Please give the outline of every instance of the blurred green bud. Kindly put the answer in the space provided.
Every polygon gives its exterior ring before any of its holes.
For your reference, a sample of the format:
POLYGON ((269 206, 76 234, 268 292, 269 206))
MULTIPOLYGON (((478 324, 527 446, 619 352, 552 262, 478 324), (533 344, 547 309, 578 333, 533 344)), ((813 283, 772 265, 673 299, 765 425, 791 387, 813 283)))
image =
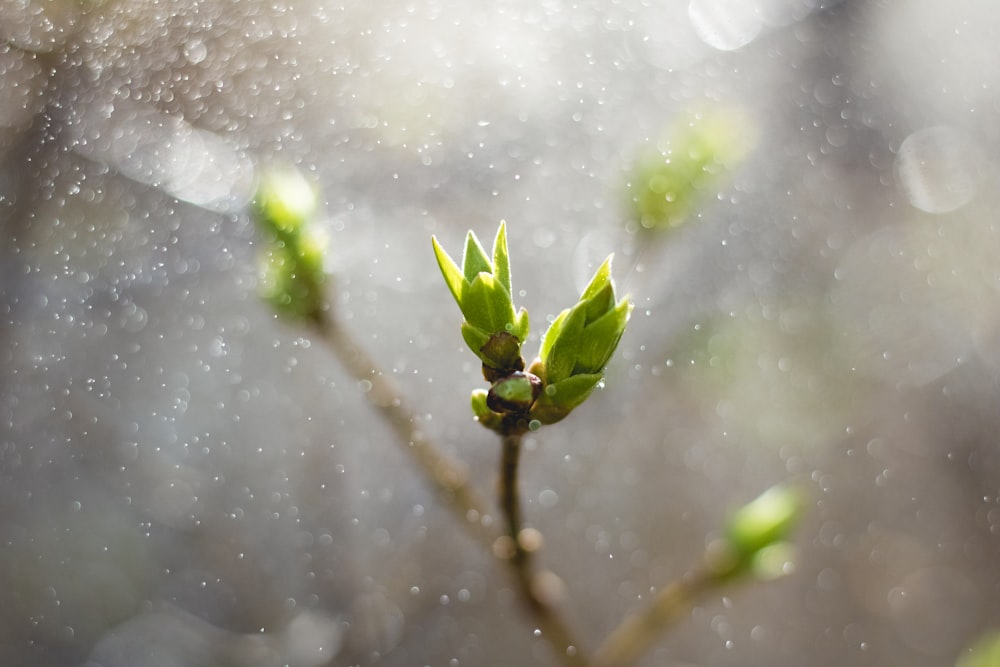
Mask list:
POLYGON ((262 236, 262 296, 279 313, 291 319, 319 323, 324 316, 326 275, 324 265, 325 240, 311 223, 317 207, 316 189, 298 172, 291 169, 267 173, 260 182, 253 206, 254 220, 262 236))
POLYGON ((994 632, 979 639, 970 647, 965 650, 955 663, 955 667, 1000 667, 1000 634, 994 632))
POLYGON ((491 261, 475 234, 470 231, 467 236, 461 269, 432 236, 432 242, 436 258, 445 280, 463 315, 462 335, 466 343, 482 361, 487 379, 499 378, 525 367, 519 350, 527 336, 529 327, 527 312, 523 308, 516 313, 511 294, 511 280, 505 226, 501 221, 494 244, 491 261))
POLYGON ((755 499, 738 510, 731 517, 726 528, 726 538, 731 547, 740 554, 753 554, 770 545, 785 540, 801 516, 803 509, 803 502, 799 491, 782 483, 770 488, 755 499))
POLYGON ((624 331, 633 306, 626 297, 617 303, 611 273, 611 256, 598 269, 576 305, 562 312, 551 324, 543 339, 539 358, 528 370, 542 377, 544 388, 530 415, 544 424, 556 423, 585 400, 602 379, 602 374, 624 331))
POLYGON ((542 381, 532 373, 515 372, 495 382, 488 393, 487 400, 487 406, 496 413, 504 414, 527 415, 542 391, 542 381))
POLYGON ((482 389, 478 389, 472 392, 471 401, 472 410, 477 420, 484 426, 499 433, 502 433, 503 421, 503 416, 492 410, 488 407, 488 392, 482 389))
POLYGON ((740 164, 756 143, 756 126, 744 113, 737 109, 719 109, 711 111, 690 113, 677 123, 647 156, 639 159, 630 180, 628 187, 635 218, 644 230, 660 230, 677 227, 683 224, 706 195, 713 194, 725 174, 740 164))
POLYGON ((713 566, 720 576, 728 576, 751 570, 765 578, 771 578, 781 569, 775 566, 776 559, 790 555, 789 545, 785 542, 803 514, 804 504, 801 490, 780 483, 769 489, 734 513, 727 522, 723 539, 712 560, 713 566))
POLYGON ((317 209, 317 194, 315 188, 298 170, 289 169, 271 171, 263 177, 258 187, 254 202, 258 220, 262 227, 271 228, 275 233, 286 232, 293 232, 301 227, 314 217, 317 209))

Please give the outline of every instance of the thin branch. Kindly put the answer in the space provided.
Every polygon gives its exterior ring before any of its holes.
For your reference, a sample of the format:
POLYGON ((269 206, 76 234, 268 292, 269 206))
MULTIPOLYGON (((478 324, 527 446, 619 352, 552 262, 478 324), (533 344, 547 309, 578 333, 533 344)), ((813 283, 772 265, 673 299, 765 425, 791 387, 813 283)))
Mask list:
POLYGON ((533 565, 532 550, 527 549, 522 538, 522 526, 518 477, 518 468, 522 438, 522 434, 509 434, 502 437, 501 475, 500 486, 500 504, 507 528, 507 536, 511 542, 511 550, 507 561, 513 570, 520 588, 521 597, 534 615, 543 637, 547 638, 561 662, 568 667, 586 667, 590 664, 557 610, 547 598, 544 583, 545 574, 536 572, 533 565))
POLYGON ((392 378, 380 371, 373 359, 359 342, 332 315, 326 314, 316 325, 316 329, 352 377, 359 382, 367 383, 365 396, 369 403, 378 410, 395 433, 398 441, 414 459, 418 467, 447 506, 460 520, 461 525, 489 549, 498 537, 495 531, 483 525, 480 519, 488 514, 487 504, 470 485, 465 467, 449 458, 436 446, 418 426, 414 412, 408 407, 392 378))
POLYGON ((459 519, 461 525, 509 568, 518 584, 518 588, 542 635, 552 646, 557 657, 565 667, 589 667, 589 663, 558 610, 546 599, 538 577, 529 566, 528 553, 517 538, 521 525, 517 487, 517 465, 520 446, 520 435, 504 439, 504 462, 502 478, 510 481, 501 484, 509 490, 501 494, 501 505, 507 520, 507 537, 513 540, 513 554, 496 547, 501 536, 478 519, 488 514, 485 503, 470 485, 464 466, 446 456, 417 426, 415 415, 405 402, 391 377, 383 373, 361 344, 330 314, 326 312, 314 322, 315 329, 355 381, 368 383, 366 398, 379 412, 397 435, 397 439, 410 454, 421 472, 447 506, 459 519))
POLYGON ((613 630, 596 652, 591 667, 626 667, 631 664, 659 640, 669 627, 684 619, 693 607, 696 599, 719 586, 725 580, 710 568, 702 566, 664 587, 658 594, 650 606, 625 618, 618 627, 613 630))
POLYGON ((513 566, 519 571, 527 571, 529 567, 529 554, 520 538, 522 525, 518 479, 518 468, 520 455, 522 435, 502 435, 501 477, 500 484, 500 506, 505 518, 507 529, 507 536, 511 539, 513 551, 511 558, 513 566))

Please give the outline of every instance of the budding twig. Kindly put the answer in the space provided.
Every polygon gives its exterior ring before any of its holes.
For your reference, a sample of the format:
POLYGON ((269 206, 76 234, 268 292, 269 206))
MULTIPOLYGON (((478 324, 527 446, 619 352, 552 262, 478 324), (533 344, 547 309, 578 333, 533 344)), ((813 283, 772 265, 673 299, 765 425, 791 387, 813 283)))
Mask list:
POLYGON ((365 394, 367 399, 380 413, 409 453, 426 480, 469 533, 502 561, 517 582, 517 588, 526 606, 532 614, 542 637, 551 644, 557 657, 565 667, 588 667, 588 663, 561 614, 540 592, 536 575, 528 566, 527 553, 517 538, 521 525, 516 479, 521 436, 511 436, 509 448, 505 439, 503 474, 501 505, 506 518, 509 538, 513 540, 513 555, 494 548, 501 535, 477 519, 487 515, 486 505, 469 483, 464 466, 443 454, 439 447, 416 427, 415 415, 405 402, 392 379, 379 370, 373 358, 333 316, 324 310, 323 315, 315 323, 315 329, 352 377, 369 383, 371 388, 365 394))

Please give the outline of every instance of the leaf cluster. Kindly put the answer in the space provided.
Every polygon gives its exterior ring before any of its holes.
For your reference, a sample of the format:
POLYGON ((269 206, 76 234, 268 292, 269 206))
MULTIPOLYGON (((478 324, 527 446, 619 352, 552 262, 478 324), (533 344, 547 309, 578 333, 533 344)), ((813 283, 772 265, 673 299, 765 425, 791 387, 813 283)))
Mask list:
POLYGON ((472 231, 468 232, 461 267, 449 256, 436 239, 432 239, 435 254, 445 280, 463 315, 462 334, 467 345, 483 362, 484 377, 493 384, 490 391, 478 390, 472 396, 472 409, 484 426, 506 434, 560 421, 585 400, 600 382, 605 368, 623 333, 632 308, 627 298, 616 301, 610 256, 598 269, 576 304, 560 313, 544 335, 539 356, 525 372, 520 350, 529 329, 527 312, 523 308, 516 311, 511 296, 510 266, 505 223, 500 223, 490 259, 472 231))

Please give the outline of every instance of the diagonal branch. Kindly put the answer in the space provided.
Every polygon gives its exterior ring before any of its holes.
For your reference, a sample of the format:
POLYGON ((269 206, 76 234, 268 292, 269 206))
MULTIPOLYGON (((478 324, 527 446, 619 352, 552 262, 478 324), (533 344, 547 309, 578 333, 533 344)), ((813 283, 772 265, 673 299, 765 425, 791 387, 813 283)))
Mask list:
POLYGON ((500 482, 500 506, 504 515, 509 543, 505 556, 516 577, 522 599, 534 614, 543 636, 548 639, 562 663, 568 667, 586 667, 590 663, 582 653, 582 649, 550 601, 546 592, 545 579, 555 577, 551 573, 535 571, 532 556, 538 545, 527 546, 523 538, 518 477, 518 470, 522 438, 521 434, 502 435, 501 477, 500 482))
POLYGON ((626 667, 634 662, 665 634, 670 627, 684 619, 698 598, 717 588, 730 580, 704 563, 685 575, 662 588, 648 607, 626 617, 609 635, 595 653, 592 667, 626 667))
POLYGON ((532 572, 527 552, 516 538, 521 526, 516 479, 520 437, 505 438, 502 483, 501 505, 507 520, 507 535, 501 535, 480 520, 488 514, 487 505, 469 483, 464 466, 448 457, 418 428, 414 413, 405 402, 391 377, 383 373, 365 348, 326 309, 313 322, 315 330, 353 378, 371 386, 364 396, 382 416, 397 436, 397 441, 410 455, 425 479, 469 534, 482 544, 507 566, 517 582, 519 592, 544 638, 552 645, 555 654, 564 667, 588 667, 588 662, 559 610, 542 593, 542 587, 538 585, 540 575, 532 572), (514 540, 509 549, 503 546, 507 539, 514 540))

